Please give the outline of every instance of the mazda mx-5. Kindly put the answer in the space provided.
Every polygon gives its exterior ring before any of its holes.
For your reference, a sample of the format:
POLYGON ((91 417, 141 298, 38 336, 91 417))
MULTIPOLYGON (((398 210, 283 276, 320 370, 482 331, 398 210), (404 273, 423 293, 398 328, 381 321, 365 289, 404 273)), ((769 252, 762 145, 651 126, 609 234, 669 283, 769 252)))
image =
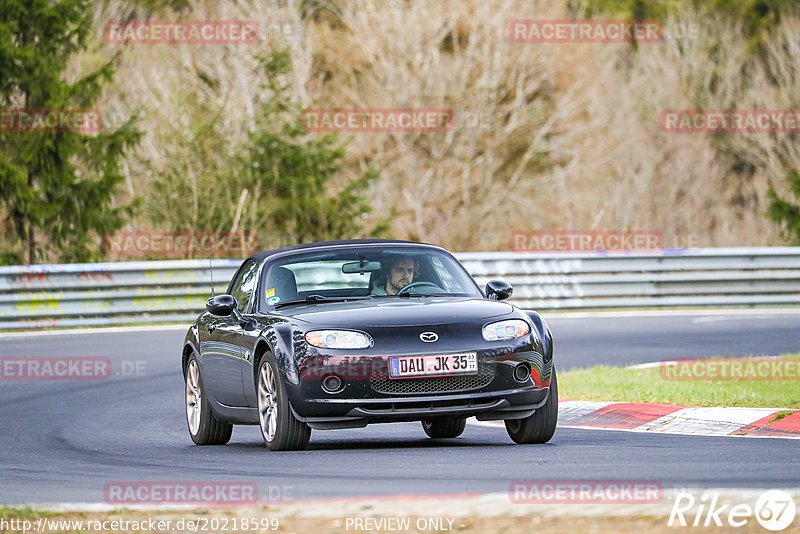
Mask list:
POLYGON ((557 417, 557 389, 550 328, 537 312, 522 310, 505 301, 512 295, 512 287, 503 280, 491 280, 483 290, 451 253, 434 245, 392 240, 350 240, 305 244, 253 254, 241 264, 224 294, 213 296, 186 335, 182 353, 187 420, 190 436, 197 445, 227 444, 234 424, 257 424, 270 450, 295 450, 307 447, 312 429, 360 428, 372 423, 420 421, 427 436, 437 439, 458 437, 464 431, 467 418, 503 420, 509 436, 518 444, 549 442, 555 430, 557 417))

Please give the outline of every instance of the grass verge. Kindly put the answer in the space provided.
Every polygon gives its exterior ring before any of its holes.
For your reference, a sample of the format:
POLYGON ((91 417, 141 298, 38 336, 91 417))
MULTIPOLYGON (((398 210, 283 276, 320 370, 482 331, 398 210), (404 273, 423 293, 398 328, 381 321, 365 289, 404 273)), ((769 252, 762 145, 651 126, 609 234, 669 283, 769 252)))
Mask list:
MULTIPOLYGON (((641 369, 627 369, 619 367, 601 366, 559 372, 559 398, 574 400, 637 402, 697 406, 733 406, 800 409, 800 384, 797 373, 800 362, 800 354, 789 354, 776 360, 760 358, 716 358, 697 360, 701 364, 693 368, 691 364, 682 364, 678 368, 660 367, 641 369), (773 361, 777 361, 780 368, 784 370, 783 379, 776 379, 773 361), (737 378, 709 379, 707 375, 722 376, 731 376, 730 369, 737 369, 737 364, 739 371, 732 374, 737 378), (763 361, 769 362, 769 371, 762 373, 756 365, 763 361)), ((762 365, 761 371, 767 368, 762 365)))

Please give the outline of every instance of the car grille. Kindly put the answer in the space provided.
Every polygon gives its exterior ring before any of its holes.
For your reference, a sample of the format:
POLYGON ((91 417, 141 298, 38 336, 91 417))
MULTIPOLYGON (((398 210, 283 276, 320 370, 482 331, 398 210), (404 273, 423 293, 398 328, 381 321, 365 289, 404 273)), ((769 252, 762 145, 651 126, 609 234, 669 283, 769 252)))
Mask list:
POLYGON ((479 363, 478 368, 478 373, 470 375, 464 375, 442 378, 400 379, 390 379, 386 370, 374 372, 370 380, 371 386, 376 392, 395 395, 428 394, 466 391, 484 388, 494 379, 494 367, 490 365, 479 363))

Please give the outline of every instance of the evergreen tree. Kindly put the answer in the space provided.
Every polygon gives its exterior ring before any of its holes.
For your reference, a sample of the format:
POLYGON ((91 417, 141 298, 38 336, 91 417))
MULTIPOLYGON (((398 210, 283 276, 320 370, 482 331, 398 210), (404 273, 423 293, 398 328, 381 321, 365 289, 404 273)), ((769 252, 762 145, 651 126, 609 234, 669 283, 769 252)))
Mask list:
MULTIPOLYGON (((272 231, 288 238, 293 243, 355 237, 363 231, 361 217, 369 213, 371 208, 362 193, 380 174, 372 169, 349 183, 334 194, 330 194, 328 182, 341 171, 341 162, 345 155, 345 146, 337 146, 337 136, 331 133, 318 138, 310 137, 299 121, 301 109, 290 102, 287 96, 288 87, 279 86, 276 81, 279 75, 289 71, 288 52, 279 52, 265 59, 262 63, 267 75, 269 92, 274 95, 262 109, 257 128, 250 136, 250 144, 244 162, 244 172, 248 174, 251 182, 266 191, 270 202, 258 208, 272 231), (285 122, 279 130, 272 126, 283 112, 296 119, 292 122, 285 122)), ((385 219, 366 234, 373 236, 381 234, 388 225, 385 219)))
POLYGON ((768 191, 769 204, 767 212, 767 217, 783 227, 784 238, 794 245, 800 245, 800 174, 796 169, 792 169, 787 174, 786 179, 793 195, 798 202, 797 204, 779 197, 771 185, 768 191))
POLYGON ((121 228, 133 205, 114 206, 113 195, 117 185, 124 179, 120 164, 126 150, 136 143, 141 134, 133 128, 133 118, 115 131, 88 132, 72 125, 49 130, 33 127, 16 131, 11 122, 19 119, 12 110, 25 110, 26 114, 36 110, 91 110, 100 96, 104 84, 112 80, 114 69, 114 58, 73 82, 64 79, 68 63, 73 54, 86 49, 92 26, 89 0, 1 0, 0 5, 0 113, 5 114, 0 123, 0 212, 4 212, 5 242, 0 250, 0 261, 11 263, 46 261, 88 261, 100 257, 101 235, 121 228))
POLYGON ((209 103, 192 103, 193 110, 203 110, 191 116, 185 144, 191 156, 187 158, 177 158, 165 172, 153 182, 153 194, 148 201, 148 215, 158 226, 173 231, 225 232, 234 230, 256 235, 262 249, 312 241, 382 235, 388 227, 386 216, 374 228, 363 228, 363 217, 371 211, 364 193, 369 184, 378 178, 378 171, 371 170, 340 185, 345 146, 334 133, 319 137, 304 130, 300 122, 302 108, 291 100, 289 86, 278 82, 290 69, 288 51, 274 51, 260 60, 267 79, 264 89, 265 101, 258 107, 252 129, 244 145, 231 147, 227 142, 220 112, 209 103))

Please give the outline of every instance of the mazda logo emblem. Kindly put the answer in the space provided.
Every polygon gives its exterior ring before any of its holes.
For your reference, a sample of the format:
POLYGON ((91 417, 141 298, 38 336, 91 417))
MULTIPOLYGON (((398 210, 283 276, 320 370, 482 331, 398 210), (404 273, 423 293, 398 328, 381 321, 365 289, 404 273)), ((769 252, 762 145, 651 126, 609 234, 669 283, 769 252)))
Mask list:
POLYGON ((421 341, 431 343, 429 342, 434 342, 438 340, 438 336, 436 333, 432 332, 424 332, 419 335, 421 341))

